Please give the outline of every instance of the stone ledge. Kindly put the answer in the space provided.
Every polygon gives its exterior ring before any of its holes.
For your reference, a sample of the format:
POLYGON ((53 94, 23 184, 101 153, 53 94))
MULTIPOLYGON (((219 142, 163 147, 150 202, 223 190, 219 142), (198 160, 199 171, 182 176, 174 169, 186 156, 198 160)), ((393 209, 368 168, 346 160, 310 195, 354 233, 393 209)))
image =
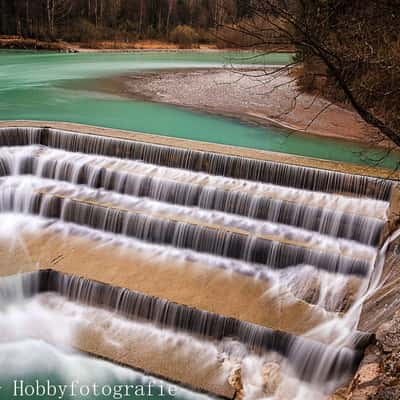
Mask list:
POLYGON ((189 148, 194 150, 214 152, 222 154, 276 162, 312 168, 317 168, 344 173, 348 173, 385 179, 400 180, 400 171, 392 171, 387 169, 371 167, 307 157, 241 147, 169 137, 159 135, 113 129, 66 122, 44 121, 14 120, 16 121, 0 121, 0 128, 11 127, 26 127, 49 128, 68 130, 74 132, 104 136, 122 139, 134 140, 149 143, 175 147, 185 149, 189 148))

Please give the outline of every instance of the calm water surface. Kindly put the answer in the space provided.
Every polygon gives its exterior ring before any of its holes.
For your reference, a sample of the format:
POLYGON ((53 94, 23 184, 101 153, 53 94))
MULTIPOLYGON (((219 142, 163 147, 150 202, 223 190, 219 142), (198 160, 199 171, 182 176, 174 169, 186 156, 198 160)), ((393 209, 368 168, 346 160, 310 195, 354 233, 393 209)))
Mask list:
MULTIPOLYGON (((163 135, 260 149, 362 164, 375 164, 375 160, 380 159, 382 154, 368 151, 356 145, 337 141, 296 135, 276 128, 263 128, 241 123, 237 121, 179 109, 171 106, 119 98, 100 93, 85 91, 79 87, 85 87, 84 80, 118 75, 138 71, 142 72, 166 69, 223 67, 236 63, 240 64, 251 63, 284 64, 291 60, 288 54, 274 54, 267 56, 262 60, 256 59, 245 53, 239 55, 231 53, 183 53, 155 52, 115 54, 111 53, 86 53, 72 54, 2 51, 0 55, 0 120, 24 119, 66 121, 163 135)), ((380 165, 393 168, 399 157, 389 156, 380 165)))

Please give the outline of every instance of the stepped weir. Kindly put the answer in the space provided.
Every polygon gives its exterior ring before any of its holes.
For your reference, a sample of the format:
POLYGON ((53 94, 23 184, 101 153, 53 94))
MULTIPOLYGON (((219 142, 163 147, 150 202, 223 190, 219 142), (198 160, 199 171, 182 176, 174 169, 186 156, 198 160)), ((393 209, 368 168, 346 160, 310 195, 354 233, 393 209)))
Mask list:
POLYGON ((11 286, 7 277, 0 280, 0 300, 13 299, 18 291, 25 298, 39 298, 42 305, 70 318, 75 312, 80 315, 79 328, 73 346, 83 351, 222 397, 263 397, 269 384, 269 394, 285 399, 295 398, 292 392, 285 392, 290 385, 304 385, 308 397, 323 398, 354 375, 363 356, 364 348, 374 339, 370 333, 358 330, 360 307, 380 274, 379 251, 391 218, 392 198, 398 194, 397 181, 357 171, 330 170, 322 161, 314 167, 299 159, 297 163, 266 156, 253 158, 222 147, 179 142, 173 144, 134 134, 108 135, 107 131, 85 128, 75 131, 37 126, 0 126, 0 211, 6 224, 16 230, 18 238, 0 234, 0 276, 12 276, 18 272, 20 291, 11 286), (252 375, 261 377, 262 384, 253 384, 252 375), (271 384, 271 369, 280 376, 271 384), (77 305, 85 305, 85 309, 76 312, 77 305))

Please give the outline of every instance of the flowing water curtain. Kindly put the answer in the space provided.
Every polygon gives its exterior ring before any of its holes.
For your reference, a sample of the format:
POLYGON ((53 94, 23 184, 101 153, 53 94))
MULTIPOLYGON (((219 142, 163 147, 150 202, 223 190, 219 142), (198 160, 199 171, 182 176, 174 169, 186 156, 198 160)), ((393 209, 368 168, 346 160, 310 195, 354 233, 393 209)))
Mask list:
MULTIPOLYGON (((376 248, 361 243, 375 244, 385 222, 392 182, 365 177, 244 158, 48 129, 7 129, 0 131, 1 153, 0 208, 2 212, 12 212, 39 216, 42 223, 62 232, 86 232, 100 243, 104 240, 129 241, 130 246, 151 246, 143 249, 148 252, 158 248, 169 249, 180 257, 204 258, 207 262, 245 274, 250 270, 266 270, 265 276, 299 292, 297 286, 311 270, 328 270, 332 277, 358 274, 342 282, 362 282, 348 313, 342 318, 329 318, 326 325, 318 326, 304 338, 171 302, 167 300, 49 270, 40 272, 37 292, 55 291, 75 301, 117 310, 125 316, 155 324, 159 328, 186 332, 207 340, 232 340, 242 344, 255 353, 277 352, 288 361, 288 365, 302 380, 317 384, 339 380, 355 371, 362 356, 362 350, 370 338, 354 330, 367 283, 375 269, 376 248), (265 198, 243 189, 242 179, 250 179, 244 186, 261 185, 272 196, 265 198), (343 334, 326 346, 326 329, 334 325, 334 333, 343 326, 343 334), (216 182, 229 186, 234 193, 232 198, 216 182), (373 237, 365 236, 361 231, 370 226, 374 231, 373 237), (326 214, 325 228, 321 228, 316 221, 326 214), (181 175, 169 168, 191 169, 181 175), (291 195, 301 200, 299 205, 289 201, 291 195), (254 214, 254 207, 264 207, 262 214, 254 214), (337 239, 340 234, 360 242, 337 239), (210 186, 198 184, 205 176, 210 186), (124 164, 121 174, 115 173, 124 164), (278 269, 288 269, 287 275, 278 269), (108 190, 97 190, 105 185, 108 190), (320 189, 332 193, 319 193, 320 189)), ((5 296, 10 296, 9 289, 4 289, 5 296)))

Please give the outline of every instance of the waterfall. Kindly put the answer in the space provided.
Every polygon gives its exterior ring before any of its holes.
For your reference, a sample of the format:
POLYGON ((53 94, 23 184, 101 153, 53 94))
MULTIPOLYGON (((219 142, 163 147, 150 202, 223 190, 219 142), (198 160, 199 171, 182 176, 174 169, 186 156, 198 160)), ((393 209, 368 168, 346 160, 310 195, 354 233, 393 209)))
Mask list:
MULTIPOLYGON (((196 306, 201 303, 201 289, 194 288, 190 305, 171 300, 165 290, 165 297, 107 282, 62 270, 63 258, 72 254, 55 254, 54 260, 33 259, 30 268, 15 264, 15 272, 29 272, 0 279, 0 302, 3 309, 27 297, 51 299, 55 294, 73 303, 104 310, 127 320, 126 324, 140 324, 158 332, 168 332, 168 337, 182 335, 216 354, 215 363, 221 356, 241 362, 244 372, 255 358, 254 366, 264 365, 269 360, 278 361, 289 380, 294 379, 307 387, 308 397, 332 390, 355 372, 371 335, 356 330, 362 304, 378 287, 388 242, 378 249, 388 218, 389 203, 395 183, 389 180, 217 153, 47 128, 0 128, 0 211, 5 221, 18 221, 16 234, 7 233, 7 223, 0 231, 0 253, 4 256, 8 245, 19 235, 33 248, 44 238, 51 244, 51 237, 93 245, 92 258, 104 247, 117 258, 117 250, 124 249, 129 256, 123 270, 127 277, 135 262, 148 267, 156 275, 139 279, 157 280, 156 269, 169 268, 177 273, 169 275, 171 286, 179 288, 178 277, 196 267, 205 281, 219 270, 230 284, 217 290, 234 290, 234 283, 245 279, 249 307, 255 307, 252 288, 262 287, 271 307, 287 308, 301 303, 299 318, 314 316, 310 330, 301 335, 273 329, 269 326, 251 322, 244 311, 234 317, 225 315, 221 304, 215 304, 213 310, 196 306)), ((21 243, 6 256, 16 261, 25 244, 21 243)), ((201 278, 193 272, 193 282, 201 278)), ((11 275, 8 271, 0 271, 0 275, 11 275)))
POLYGON ((177 171, 171 171, 175 179, 171 179, 171 172, 164 168, 138 162, 122 162, 112 158, 99 159, 95 157, 82 154, 77 155, 62 151, 44 152, 41 148, 33 147, 29 150, 4 152, 0 156, 0 175, 5 176, 16 172, 20 174, 28 174, 85 185, 95 188, 102 188, 120 193, 150 198, 159 201, 234 214, 289 225, 332 236, 358 241, 365 244, 376 245, 379 239, 380 232, 385 223, 385 211, 388 203, 363 200, 355 202, 345 198, 332 195, 329 200, 316 193, 310 198, 312 194, 299 190, 281 188, 280 192, 274 185, 256 184, 246 187, 246 181, 234 181, 224 178, 208 177, 203 174, 177 171), (338 211, 338 204, 347 204, 345 211, 338 211), (366 215, 366 212, 371 212, 371 208, 375 208, 373 215, 366 215), (236 190, 228 190, 234 183, 236 190), (306 198, 306 204, 301 203, 302 198, 306 198), (287 194, 281 193, 283 189, 287 194))
POLYGON ((277 163, 215 153, 176 148, 147 143, 44 128, 1 128, 0 133, 0 146, 8 146, 36 144, 69 151, 123 158, 140 160, 150 163, 169 167, 186 169, 205 172, 209 174, 271 183, 279 185, 331 193, 349 193, 358 197, 366 196, 374 199, 389 200, 393 183, 385 180, 312 168, 300 167, 282 163, 277 163))
POLYGON ((28 177, 19 186, 20 178, 1 181, 0 212, 27 212, 49 218, 55 218, 114 233, 137 238, 154 243, 159 243, 227 257, 265 265, 275 268, 284 268, 297 265, 309 265, 332 272, 338 272, 363 276, 368 274, 372 254, 371 249, 361 245, 344 243, 313 235, 310 239, 305 232, 275 225, 255 224, 261 232, 251 231, 251 223, 232 217, 224 218, 224 215, 201 212, 196 214, 196 210, 177 207, 168 215, 162 205, 156 210, 157 205, 147 203, 141 207, 140 200, 125 202, 123 197, 114 198, 108 193, 85 191, 72 185, 66 185, 64 190, 53 189, 40 181, 36 182, 28 177), (157 216, 151 216, 151 210, 159 211, 157 216), (240 230, 242 222, 246 229, 240 230), (114 201, 116 209, 111 206, 114 201))
POLYGON ((34 273, 27 273, 25 274, 20 274, 9 276, 4 277, 0 279, 0 310, 10 305, 22 301, 28 297, 30 297, 43 290, 41 286, 41 277, 34 273))
POLYGON ((116 311, 121 314, 134 319, 150 321, 161 327, 168 327, 178 331, 184 331, 213 340, 222 340, 226 338, 232 338, 243 343, 250 349, 258 352, 262 351, 276 352, 287 358, 295 348, 297 353, 304 354, 306 359, 289 359, 291 365, 303 379, 308 380, 312 379, 315 366, 322 356, 329 357, 333 360, 325 376, 318 376, 321 381, 334 379, 343 374, 354 372, 354 368, 358 365, 361 355, 356 348, 363 348, 370 340, 370 335, 356 334, 353 339, 353 344, 356 349, 327 347, 315 341, 300 338, 289 334, 210 313, 169 302, 165 300, 88 280, 77 277, 64 275, 52 270, 43 270, 39 272, 40 291, 54 291, 70 299, 90 305, 102 306, 116 311))

